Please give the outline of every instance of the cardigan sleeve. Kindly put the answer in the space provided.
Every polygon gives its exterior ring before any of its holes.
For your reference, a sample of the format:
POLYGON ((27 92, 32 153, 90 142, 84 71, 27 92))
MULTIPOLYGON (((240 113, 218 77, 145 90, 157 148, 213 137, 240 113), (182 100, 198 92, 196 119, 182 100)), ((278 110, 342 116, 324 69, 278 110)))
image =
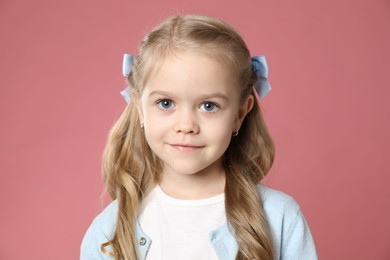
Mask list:
POLYGON ((302 260, 316 260, 318 259, 315 246, 311 232, 298 203, 290 196, 280 191, 268 187, 264 185, 259 185, 259 190, 263 201, 263 205, 273 238, 276 251, 276 259, 281 260, 293 260, 297 259, 302 260))
MULTIPOLYGON (((84 236, 83 240, 81 244, 80 255, 80 260, 113 260, 114 258, 104 253, 100 250, 100 246, 106 242, 110 240, 105 233, 100 229, 96 222, 93 222, 89 228, 84 236)), ((111 246, 106 247, 107 251, 112 251, 111 246)))
MULTIPOLYGON (((115 229, 116 218, 117 208, 117 202, 115 201, 109 205, 95 218, 85 234, 81 244, 80 253, 80 260, 113 260, 114 258, 104 253, 100 249, 101 245, 111 240, 113 236, 115 229)), ((113 252, 111 245, 104 248, 109 252, 113 252)))
POLYGON ((318 258, 316 252, 314 241, 307 223, 299 207, 295 214, 291 215, 290 214, 291 218, 285 218, 284 223, 284 230, 282 236, 280 256, 280 260, 300 259, 303 260, 317 260, 318 258))

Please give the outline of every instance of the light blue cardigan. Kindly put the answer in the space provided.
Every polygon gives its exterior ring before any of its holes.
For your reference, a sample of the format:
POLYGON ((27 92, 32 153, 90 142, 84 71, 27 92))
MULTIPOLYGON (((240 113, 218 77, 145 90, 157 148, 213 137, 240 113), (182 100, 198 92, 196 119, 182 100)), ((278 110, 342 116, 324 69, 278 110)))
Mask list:
MULTIPOLYGON (((257 185, 263 201, 263 205, 268 221, 273 238, 276 250, 276 259, 283 260, 293 260, 297 259, 304 260, 317 260, 317 256, 313 239, 308 226, 299 206, 293 198, 281 192, 262 185, 257 185)), ((102 259, 112 260, 113 258, 105 254, 100 251, 100 245, 111 239, 115 230, 115 226, 118 204, 114 201, 96 217, 86 233, 82 242, 80 260, 98 260, 102 259)), ((210 233, 209 240, 220 260, 226 260, 235 259, 238 247, 234 237, 229 229, 229 225, 227 223, 210 233)), ((136 231, 139 242, 139 252, 142 260, 146 258, 147 253, 152 243, 151 239, 144 233, 138 225, 136 231)), ((113 248, 107 247, 108 251, 113 248)))

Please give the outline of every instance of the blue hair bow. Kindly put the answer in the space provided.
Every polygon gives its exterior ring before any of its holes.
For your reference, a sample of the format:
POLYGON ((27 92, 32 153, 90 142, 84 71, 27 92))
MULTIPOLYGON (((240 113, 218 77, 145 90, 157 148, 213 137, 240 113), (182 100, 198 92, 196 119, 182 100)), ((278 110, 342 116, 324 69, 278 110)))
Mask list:
POLYGON ((252 67, 258 78, 254 85, 254 87, 256 91, 260 98, 264 98, 271 90, 271 87, 267 79, 268 77, 268 67, 265 56, 254 56, 251 58, 252 62, 252 67))
MULTIPOLYGON (((268 77, 268 67, 265 56, 254 56, 251 58, 252 62, 252 67, 253 71, 257 74, 257 80, 254 85, 254 89, 260 98, 264 98, 270 91, 271 87, 267 79, 268 77)), ((122 68, 122 72, 124 77, 128 77, 132 70, 132 65, 134 61, 134 56, 128 54, 124 54, 122 68)), ((131 99, 131 90, 129 86, 120 92, 127 104, 131 99)))
MULTIPOLYGON (((122 69, 122 73, 124 77, 128 77, 130 74, 132 70, 132 65, 134 61, 134 56, 128 54, 124 54, 123 58, 122 69)), ((126 103, 129 103, 131 99, 131 90, 129 86, 128 85, 125 89, 120 92, 124 99, 125 99, 126 103)))

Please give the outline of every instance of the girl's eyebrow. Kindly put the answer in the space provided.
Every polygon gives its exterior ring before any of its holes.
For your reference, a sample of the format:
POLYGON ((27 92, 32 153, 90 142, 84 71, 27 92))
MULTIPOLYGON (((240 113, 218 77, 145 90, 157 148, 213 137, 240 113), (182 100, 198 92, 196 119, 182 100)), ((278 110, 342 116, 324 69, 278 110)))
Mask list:
MULTIPOLYGON (((226 100, 228 100, 227 94, 226 96, 225 94, 218 92, 214 93, 201 95, 198 96, 199 99, 205 99, 216 98, 220 98, 226 100)), ((175 95, 172 93, 160 90, 155 90, 151 92, 150 92, 148 96, 149 97, 151 97, 155 95, 160 95, 170 97, 175 95)))
POLYGON ((214 93, 208 94, 203 95, 200 95, 200 99, 205 99, 216 98, 220 98, 226 100, 228 100, 228 98, 225 94, 218 92, 214 93))
POLYGON ((149 97, 151 97, 155 95, 170 96, 172 95, 168 92, 160 90, 155 90, 151 92, 150 92, 148 96, 149 97))

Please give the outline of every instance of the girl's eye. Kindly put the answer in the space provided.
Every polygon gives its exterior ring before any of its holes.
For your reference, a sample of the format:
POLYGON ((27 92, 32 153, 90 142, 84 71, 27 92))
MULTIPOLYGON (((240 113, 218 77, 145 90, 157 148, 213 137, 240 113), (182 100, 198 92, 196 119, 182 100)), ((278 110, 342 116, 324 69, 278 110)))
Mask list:
POLYGON ((205 102, 200 105, 200 109, 201 109, 207 112, 215 112, 220 108, 217 105, 211 102, 205 102))
POLYGON ((160 108, 164 110, 167 110, 172 108, 173 104, 173 102, 171 100, 167 99, 161 99, 163 100, 159 100, 157 103, 157 104, 159 107, 160 108))

